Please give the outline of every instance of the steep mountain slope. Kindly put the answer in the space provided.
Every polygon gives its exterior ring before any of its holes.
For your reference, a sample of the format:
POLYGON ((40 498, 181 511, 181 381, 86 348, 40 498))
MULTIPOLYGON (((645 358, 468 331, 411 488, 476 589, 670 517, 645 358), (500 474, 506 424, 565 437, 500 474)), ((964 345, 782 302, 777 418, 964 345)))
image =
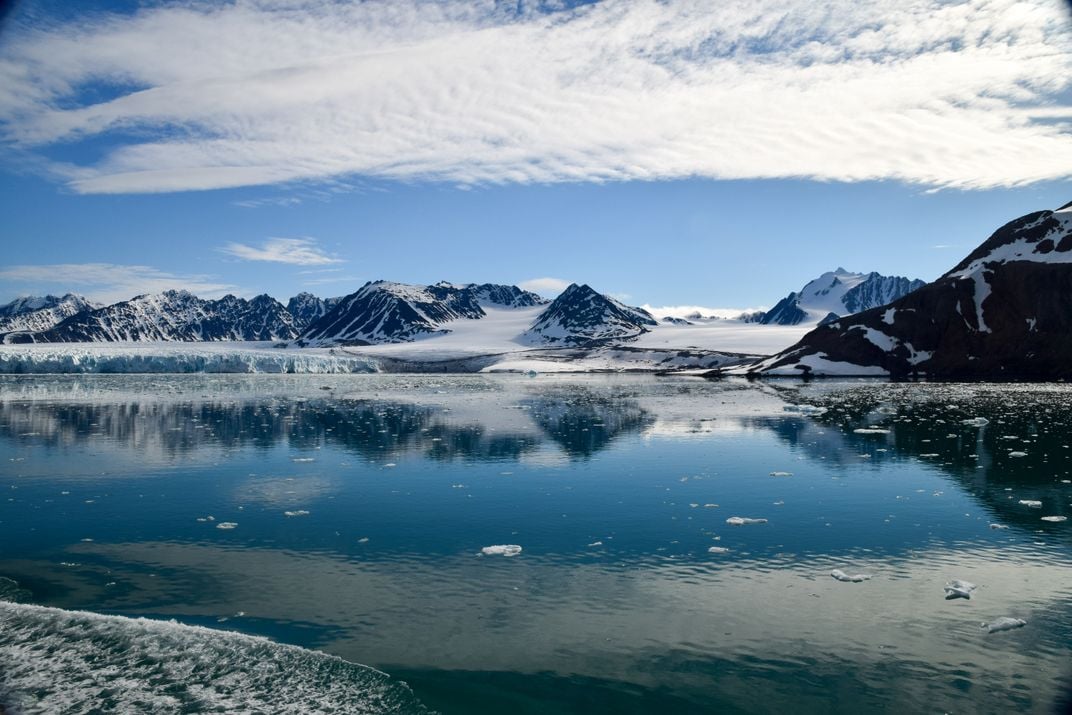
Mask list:
POLYGON ((828 272, 809 282, 798 292, 793 292, 781 300, 758 321, 763 324, 794 325, 809 322, 817 322, 855 313, 889 303, 925 285, 923 280, 911 280, 898 276, 883 276, 875 272, 865 274, 849 272, 840 267, 834 271, 828 272))
POLYGON ((301 331, 326 314, 336 306, 342 298, 338 297, 323 299, 307 292, 302 292, 290 298, 286 306, 287 312, 291 314, 296 328, 301 331))
POLYGON ((217 300, 203 300, 185 291, 166 291, 159 294, 147 294, 109 306, 73 315, 48 330, 36 333, 13 334, 13 342, 34 342, 195 341, 290 339, 298 335, 291 316, 279 302, 264 294, 248 300, 229 295, 217 300))
POLYGON ((643 309, 626 306, 614 299, 599 293, 587 285, 570 284, 539 316, 523 337, 531 343, 570 345, 585 345, 615 340, 626 340, 637 337, 657 325, 656 320, 643 309))
POLYGON ((954 379, 1055 379, 1072 377, 1072 246, 1072 203, 1054 211, 1039 211, 1008 222, 943 277, 883 307, 876 308, 818 327, 789 349, 750 368, 752 374, 874 374, 898 377, 917 375, 954 379))
POLYGON ((484 284, 468 284, 467 288, 472 291, 477 301, 483 306, 514 308, 531 307, 548 304, 550 301, 536 294, 512 285, 484 284))
POLYGON ((69 293, 61 297, 49 295, 43 297, 35 296, 18 299, 0 307, 0 335, 5 343, 11 341, 15 337, 7 335, 13 333, 32 333, 47 330, 73 315, 100 307, 82 296, 69 293))

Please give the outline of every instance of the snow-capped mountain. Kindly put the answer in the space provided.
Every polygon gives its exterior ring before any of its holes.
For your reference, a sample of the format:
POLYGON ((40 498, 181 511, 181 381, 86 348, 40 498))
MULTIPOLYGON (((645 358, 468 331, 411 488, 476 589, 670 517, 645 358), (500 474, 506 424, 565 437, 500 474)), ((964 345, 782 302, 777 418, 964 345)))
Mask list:
POLYGON ((40 332, 12 334, 13 342, 213 341, 228 340, 256 341, 295 338, 298 332, 290 315, 278 301, 265 294, 248 300, 229 295, 217 300, 203 300, 188 292, 171 290, 158 294, 147 294, 109 306, 75 314, 49 329, 40 332))
POLYGON ((531 343, 570 345, 586 345, 615 340, 628 340, 639 336, 659 324, 646 310, 627 306, 614 299, 599 293, 587 285, 571 284, 542 312, 524 336, 531 343))
POLYGON ((326 314, 336 306, 342 298, 336 297, 323 299, 307 292, 302 292, 289 299, 286 308, 292 317, 296 328, 301 331, 326 314))
POLYGON ((789 349, 752 367, 751 372, 770 374, 865 374, 972 379, 1053 379, 1072 378, 1072 230, 1072 202, 1055 211, 1039 211, 1008 222, 944 276, 885 306, 876 308, 818 327, 789 349))
POLYGON ((100 307, 82 296, 70 293, 60 297, 51 295, 23 297, 0 307, 0 335, 6 343, 14 337, 9 334, 18 333, 32 333, 47 330, 73 315, 100 307))
POLYGON ((473 292, 476 299, 482 306, 489 307, 522 308, 545 305, 551 302, 539 295, 512 285, 486 284, 470 284, 465 287, 473 292))
POLYGON ((827 272, 806 284, 799 292, 792 292, 767 312, 759 322, 763 324, 792 325, 824 322, 886 304, 903 296, 925 284, 922 280, 911 280, 898 276, 883 276, 875 272, 865 274, 849 272, 840 267, 834 271, 827 272))

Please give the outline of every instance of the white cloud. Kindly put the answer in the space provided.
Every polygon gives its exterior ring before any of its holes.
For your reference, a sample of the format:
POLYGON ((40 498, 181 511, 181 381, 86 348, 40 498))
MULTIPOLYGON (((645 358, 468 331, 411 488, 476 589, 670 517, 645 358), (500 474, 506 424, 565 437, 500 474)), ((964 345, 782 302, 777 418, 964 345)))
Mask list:
POLYGON ((78 19, 66 25, 12 28, 0 50, 0 122, 10 147, 32 150, 108 135, 110 150, 97 162, 53 166, 76 191, 92 193, 158 192, 272 184, 353 176, 444 181, 452 184, 660 179, 698 176, 718 178, 804 177, 845 181, 895 179, 929 186, 972 188, 1015 185, 1072 176, 1072 117, 1059 99, 1072 85, 1072 47, 1065 8, 1056 0, 920 0, 904 3, 860 3, 853 0, 765 0, 733 4, 694 0, 615 0, 553 13, 507 11, 490 2, 387 0, 364 2, 242 0, 232 3, 167 3, 130 14, 78 19))
POLYGON ((524 290, 530 291, 542 295, 550 297, 556 296, 571 284, 571 281, 558 278, 548 277, 536 278, 520 282, 516 285, 524 290))
POLYGON ((687 318, 697 313, 704 317, 713 316, 722 319, 729 319, 738 317, 743 313, 749 313, 768 309, 768 307, 734 308, 722 308, 691 305, 664 306, 658 307, 645 304, 642 308, 658 319, 665 317, 687 318))
POLYGON ((270 238, 263 243, 260 248, 233 242, 218 250, 244 260, 282 263, 294 265, 322 265, 345 262, 341 259, 326 254, 312 238, 270 238))
POLYGON ((0 268, 0 279, 19 285, 28 293, 45 293, 52 289, 48 286, 59 286, 62 291, 71 290, 85 294, 89 299, 108 304, 129 299, 140 294, 161 292, 168 289, 187 290, 203 298, 218 298, 229 293, 240 295, 248 293, 233 285, 219 282, 210 275, 182 275, 165 272, 149 266, 111 264, 107 263, 83 263, 77 264, 26 265, 0 268))

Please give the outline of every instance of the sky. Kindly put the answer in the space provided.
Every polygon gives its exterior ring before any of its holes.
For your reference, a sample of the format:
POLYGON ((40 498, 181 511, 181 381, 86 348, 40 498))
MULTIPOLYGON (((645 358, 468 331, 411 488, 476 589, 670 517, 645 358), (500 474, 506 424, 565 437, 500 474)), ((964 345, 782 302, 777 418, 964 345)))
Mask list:
POLYGON ((1072 202, 1072 13, 1058 0, 910 0, 894 3, 836 0, 517 2, 267 0, 136 2, 25 0, 8 7, 0 39, 0 303, 27 294, 77 292, 104 303, 171 288, 185 288, 203 297, 350 293, 369 280, 513 283, 550 295, 576 280, 637 305, 763 308, 834 267, 934 280, 1002 224, 1027 212, 1072 202))

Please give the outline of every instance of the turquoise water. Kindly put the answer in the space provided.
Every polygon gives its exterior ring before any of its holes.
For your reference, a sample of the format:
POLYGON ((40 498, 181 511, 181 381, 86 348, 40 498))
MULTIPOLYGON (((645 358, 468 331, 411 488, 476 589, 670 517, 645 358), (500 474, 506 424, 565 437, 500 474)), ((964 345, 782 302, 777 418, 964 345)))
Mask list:
POLYGON ((795 712, 1053 712, 1065 706, 1072 677, 1072 521, 1042 520, 1072 513, 1072 389, 1060 386, 709 382, 655 377, 377 376, 121 376, 4 378, 0 384, 0 594, 25 605, 0 604, 0 664, 0 704, 16 712, 101 709, 176 711, 260 711, 285 701, 298 711, 492 713, 795 712), (943 585, 956 578, 979 585, 971 599, 946 600, 943 585), (1024 627, 992 634, 981 626, 1005 615, 1026 620, 1024 627), (856 584, 830 578, 833 569, 872 577, 856 584), (494 545, 519 545, 515 556, 481 553, 494 545), (730 517, 767 520, 731 526, 730 517))

